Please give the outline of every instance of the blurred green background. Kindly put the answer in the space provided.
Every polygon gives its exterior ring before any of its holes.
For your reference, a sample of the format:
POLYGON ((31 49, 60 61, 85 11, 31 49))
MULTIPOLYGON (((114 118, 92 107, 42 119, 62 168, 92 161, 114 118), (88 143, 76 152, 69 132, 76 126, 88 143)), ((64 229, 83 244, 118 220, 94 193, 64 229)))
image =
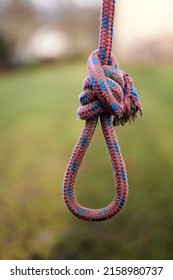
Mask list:
MULTIPOLYGON (((97 223, 92 223, 79 220, 69 213, 64 205, 61 193, 62 180, 66 165, 84 124, 76 115, 76 110, 79 105, 78 100, 78 95, 81 91, 81 84, 87 74, 85 55, 90 53, 85 50, 82 55, 75 51, 68 60, 63 58, 51 59, 52 64, 44 61, 16 63, 9 55, 7 60, 1 60, 0 85, 0 259, 173 259, 173 253, 173 159, 173 150, 172 146, 173 132, 172 128, 173 86, 173 68, 172 63, 161 56, 156 61, 154 56, 151 63, 137 60, 134 64, 129 60, 120 62, 120 67, 134 78, 135 86, 140 95, 144 111, 144 119, 139 117, 134 124, 116 128, 122 152, 126 163, 130 188, 128 200, 121 214, 107 222, 97 223)), ((82 166, 77 181, 76 191, 79 202, 88 207, 104 207, 113 197, 114 185, 111 167, 99 124, 93 140, 82 166)), ((97 13, 98 8, 86 7, 97 13)), ((3 47, 3 51, 8 49, 3 47)))

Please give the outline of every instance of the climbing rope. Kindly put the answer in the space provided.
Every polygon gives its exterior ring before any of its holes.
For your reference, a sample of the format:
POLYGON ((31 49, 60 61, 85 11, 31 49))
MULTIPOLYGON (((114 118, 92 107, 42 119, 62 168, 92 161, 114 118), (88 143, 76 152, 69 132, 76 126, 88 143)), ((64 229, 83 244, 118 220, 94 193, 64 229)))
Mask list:
POLYGON ((112 48, 113 28, 115 0, 103 0, 100 27, 100 35, 99 48, 92 53, 88 60, 88 67, 89 75, 84 82, 84 91, 80 94, 79 99, 82 106, 78 110, 78 115, 82 120, 86 120, 84 128, 78 141, 75 147, 65 172, 63 186, 63 195, 66 206, 73 214, 79 218, 90 221, 100 221, 107 220, 119 213, 126 201, 128 193, 128 184, 125 165, 121 153, 116 134, 114 131, 113 126, 123 125, 127 122, 135 119, 138 111, 142 114, 142 109, 137 92, 135 90, 131 78, 125 73, 118 68, 118 64, 116 58, 111 52, 112 48), (99 117, 101 122, 101 127, 112 164, 115 186, 115 195, 112 202, 106 207, 98 209, 92 209, 81 206, 77 201, 75 194, 75 181, 79 168, 95 131, 99 117))

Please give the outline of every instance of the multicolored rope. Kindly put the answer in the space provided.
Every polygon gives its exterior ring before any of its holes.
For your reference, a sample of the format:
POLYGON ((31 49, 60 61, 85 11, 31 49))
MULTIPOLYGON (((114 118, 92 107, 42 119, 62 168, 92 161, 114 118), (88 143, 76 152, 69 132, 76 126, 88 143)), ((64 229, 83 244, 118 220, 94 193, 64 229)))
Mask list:
POLYGON ((118 64, 115 56, 111 54, 112 46, 114 12, 115 0, 103 0, 101 18, 100 37, 99 48, 91 54, 88 60, 88 67, 89 75, 84 82, 84 91, 80 94, 79 99, 82 106, 78 110, 78 115, 82 120, 86 120, 85 126, 77 143, 73 151, 72 155, 65 172, 63 186, 63 195, 66 206, 74 215, 81 219, 89 221, 100 221, 107 220, 119 213, 126 201, 128 193, 128 184, 125 165, 121 153, 117 137, 112 126, 124 125, 128 121, 135 120, 138 110, 142 116, 142 109, 137 92, 135 90, 131 78, 125 73, 118 68, 118 64), (100 118, 102 129, 106 144, 112 164, 115 184, 115 195, 112 202, 106 207, 98 209, 92 209, 81 206, 76 200, 75 191, 75 182, 78 171, 96 128, 98 122, 98 118, 100 118), (113 115, 113 125, 111 117, 113 115))

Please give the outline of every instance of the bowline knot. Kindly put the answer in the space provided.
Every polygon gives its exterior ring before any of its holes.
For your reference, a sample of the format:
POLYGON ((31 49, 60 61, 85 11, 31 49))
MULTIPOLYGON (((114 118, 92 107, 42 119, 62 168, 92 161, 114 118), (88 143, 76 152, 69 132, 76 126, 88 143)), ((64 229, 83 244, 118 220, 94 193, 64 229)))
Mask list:
POLYGON ((138 95, 134 88, 132 80, 128 75, 118 68, 118 64, 116 58, 112 53, 110 60, 110 65, 102 65, 102 62, 99 56, 99 50, 95 50, 97 51, 92 52, 88 60, 88 66, 89 76, 85 79, 84 84, 84 91, 80 94, 79 99, 82 106, 78 109, 78 116, 83 120, 87 120, 95 118, 104 113, 107 113, 114 116, 113 124, 118 125, 122 124, 123 125, 128 121, 135 120, 138 110, 142 116, 142 109, 138 95))

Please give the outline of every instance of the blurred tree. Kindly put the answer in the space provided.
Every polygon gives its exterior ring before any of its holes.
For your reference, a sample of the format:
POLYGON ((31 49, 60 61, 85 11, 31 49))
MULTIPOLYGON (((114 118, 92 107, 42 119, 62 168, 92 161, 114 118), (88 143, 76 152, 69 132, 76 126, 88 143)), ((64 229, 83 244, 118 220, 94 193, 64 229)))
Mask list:
POLYGON ((9 54, 10 56, 10 48, 8 44, 2 34, 0 34, 0 69, 3 69, 9 67, 10 63, 9 54))
POLYGON ((11 55, 11 62, 15 65, 17 65, 29 62, 30 60, 34 62, 27 52, 29 48, 30 40, 36 30, 43 26, 49 26, 49 30, 61 30, 69 39, 69 48, 67 52, 67 57, 82 55, 86 53, 88 55, 90 51, 97 47, 98 41, 99 17, 98 9, 94 9, 94 7, 78 5, 75 0, 53 1, 48 2, 44 1, 26 0, 9 0, 9 3, 0 18, 0 29, 7 44, 10 44, 11 55))
POLYGON ((6 10, 2 16, 0 23, 1 26, 5 32, 6 36, 12 38, 16 38, 16 36, 20 36, 22 30, 28 28, 36 20, 36 16, 33 8, 30 2, 26 1, 16 0, 14 0, 10 2, 9 6, 6 10))
POLYGON ((9 3, 7 10, 6 8, 0 18, 0 26, 1 34, 3 34, 4 42, 6 42, 3 46, 3 53, 5 53, 6 61, 8 56, 8 62, 12 64, 15 64, 16 62, 13 58, 16 51, 19 45, 25 44, 28 37, 28 34, 32 32, 33 28, 34 23, 35 24, 36 20, 36 16, 33 8, 30 2, 26 1, 16 0, 14 0, 9 3))

